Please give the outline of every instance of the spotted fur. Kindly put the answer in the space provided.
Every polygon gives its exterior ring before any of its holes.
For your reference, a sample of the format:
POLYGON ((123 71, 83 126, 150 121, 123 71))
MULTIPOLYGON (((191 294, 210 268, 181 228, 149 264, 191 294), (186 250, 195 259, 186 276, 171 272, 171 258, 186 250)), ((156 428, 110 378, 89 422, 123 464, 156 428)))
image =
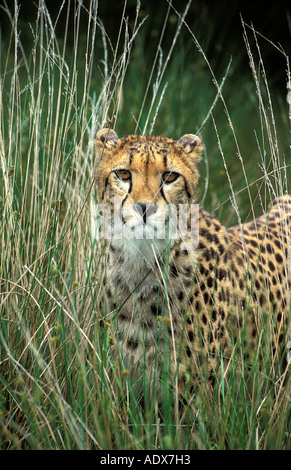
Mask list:
POLYGON ((202 150, 201 138, 191 134, 185 135, 178 141, 163 137, 131 135, 120 139, 113 130, 103 129, 96 135, 96 144, 100 157, 97 173, 97 186, 99 202, 108 205, 112 214, 114 197, 120 197, 120 225, 129 232, 139 224, 142 232, 146 214, 155 226, 155 239, 107 239, 107 296, 112 314, 116 316, 116 341, 126 368, 141 376, 145 373, 151 378, 156 370, 160 373, 165 360, 170 361, 173 372, 179 371, 179 383, 182 388, 189 373, 194 377, 198 369, 205 364, 210 372, 220 355, 230 358, 233 347, 243 334, 245 339, 246 357, 255 350, 262 326, 263 313, 269 315, 272 334, 272 354, 277 357, 286 339, 286 329, 290 323, 290 253, 291 197, 286 195, 275 199, 269 212, 252 222, 228 229, 200 207, 198 212, 199 226, 198 246, 192 250, 182 238, 165 240, 158 237, 170 205, 175 205, 179 212, 179 204, 187 205, 187 229, 191 222, 191 204, 196 204, 196 190, 199 175, 197 168, 202 150))

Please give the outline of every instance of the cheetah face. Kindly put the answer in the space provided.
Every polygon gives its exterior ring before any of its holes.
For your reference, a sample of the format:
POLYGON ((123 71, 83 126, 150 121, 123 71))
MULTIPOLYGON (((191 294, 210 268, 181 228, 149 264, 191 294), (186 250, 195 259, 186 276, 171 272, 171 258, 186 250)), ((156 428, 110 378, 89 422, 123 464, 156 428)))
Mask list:
POLYGON ((115 132, 104 128, 96 134, 96 144, 100 154, 100 161, 97 171, 97 188, 99 201, 110 209, 107 216, 111 218, 111 237, 116 239, 137 240, 156 240, 162 247, 169 240, 177 238, 177 218, 183 210, 187 217, 188 209, 195 199, 195 193, 198 180, 197 166, 202 148, 201 140, 196 136, 189 134, 184 136, 177 142, 167 138, 147 136, 129 136, 119 140, 115 132))
POLYGON ((109 176, 109 183, 114 193, 114 220, 112 224, 113 230, 113 238, 124 238, 127 240, 137 239, 138 240, 166 240, 176 238, 175 222, 176 220, 175 206, 171 202, 172 192, 179 189, 178 180, 180 176, 178 173, 171 172, 160 174, 157 168, 154 166, 149 170, 152 172, 150 181, 147 181, 145 175, 138 167, 131 170, 114 168, 109 176), (169 188, 171 184, 173 187, 175 183, 176 188, 169 188))

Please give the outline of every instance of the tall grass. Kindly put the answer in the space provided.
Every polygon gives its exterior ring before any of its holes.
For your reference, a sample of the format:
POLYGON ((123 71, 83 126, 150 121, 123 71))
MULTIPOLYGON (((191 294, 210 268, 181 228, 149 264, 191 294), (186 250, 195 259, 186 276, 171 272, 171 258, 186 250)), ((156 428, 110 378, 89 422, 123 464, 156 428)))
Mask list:
MULTIPOLYGON (((273 99, 260 50, 260 38, 254 29, 242 23, 242 30, 254 80, 245 75, 249 88, 249 101, 239 89, 242 85, 229 84, 230 63, 218 80, 194 32, 187 25, 187 5, 183 13, 175 12, 170 4, 156 47, 153 64, 143 64, 143 28, 149 19, 140 17, 140 2, 136 7, 136 15, 129 30, 125 6, 116 45, 112 43, 98 14, 98 1, 92 0, 88 10, 78 1, 72 25, 69 20, 70 2, 63 2, 54 24, 44 1, 40 1, 35 22, 30 26, 32 42, 30 47, 21 43, 18 3, 13 16, 4 1, 1 13, 11 25, 11 37, 1 39, 0 128, 0 401, 0 449, 191 449, 290 448, 290 380, 273 374, 268 337, 262 336, 260 347, 263 364, 254 363, 251 372, 237 380, 235 352, 226 375, 222 361, 218 361, 219 379, 212 399, 202 386, 195 396, 176 413, 176 397, 165 372, 162 405, 160 397, 152 400, 147 382, 142 382, 143 400, 135 393, 136 381, 120 363, 111 362, 110 348, 115 343, 114 326, 103 294, 107 271, 101 268, 105 248, 91 233, 91 210, 94 206, 96 157, 94 151, 94 137, 98 129, 108 124, 117 127, 118 132, 161 133, 178 139, 183 133, 199 131, 207 145, 201 171, 200 195, 206 206, 227 222, 243 221, 258 209, 265 208, 271 196, 286 192, 290 183, 290 105, 273 99), (175 16, 176 26, 170 48, 163 50, 163 40, 170 14, 175 16), (187 32, 189 49, 183 51, 179 42, 181 31, 187 32), (82 17, 88 22, 85 36, 79 31, 82 17), (64 25, 62 38, 55 35, 60 20, 64 25), (195 64, 186 65, 191 52, 195 58, 195 64), (149 73, 139 74, 140 66, 148 68, 149 73), (69 36, 73 34, 73 46, 70 50, 69 36), (257 132, 249 144, 254 128, 257 132)), ((284 51, 278 51, 286 60, 287 75, 290 81, 289 61, 284 51)))

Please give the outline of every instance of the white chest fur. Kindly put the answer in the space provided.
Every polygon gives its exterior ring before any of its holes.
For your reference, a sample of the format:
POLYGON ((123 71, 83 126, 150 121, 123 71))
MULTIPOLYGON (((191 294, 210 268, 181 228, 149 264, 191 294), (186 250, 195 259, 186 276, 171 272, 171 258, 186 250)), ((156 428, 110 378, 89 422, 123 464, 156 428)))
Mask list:
POLYGON ((131 240, 122 239, 118 240, 112 240, 111 245, 114 250, 110 257, 110 269, 113 275, 122 279, 127 286, 130 292, 136 291, 137 296, 148 294, 152 291, 154 286, 159 285, 163 276, 160 265, 161 256, 167 247, 164 240, 151 239, 151 240, 135 238, 131 240))

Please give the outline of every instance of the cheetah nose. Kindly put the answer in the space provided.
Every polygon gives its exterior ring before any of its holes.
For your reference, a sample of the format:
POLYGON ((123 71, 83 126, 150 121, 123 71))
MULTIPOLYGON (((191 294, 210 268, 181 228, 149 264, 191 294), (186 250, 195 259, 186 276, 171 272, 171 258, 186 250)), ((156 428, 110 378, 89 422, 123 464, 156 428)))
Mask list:
POLYGON ((139 213, 139 215, 143 217, 143 222, 146 223, 146 218, 150 216, 156 212, 157 210, 157 206, 153 204, 138 203, 134 205, 135 210, 139 213))

